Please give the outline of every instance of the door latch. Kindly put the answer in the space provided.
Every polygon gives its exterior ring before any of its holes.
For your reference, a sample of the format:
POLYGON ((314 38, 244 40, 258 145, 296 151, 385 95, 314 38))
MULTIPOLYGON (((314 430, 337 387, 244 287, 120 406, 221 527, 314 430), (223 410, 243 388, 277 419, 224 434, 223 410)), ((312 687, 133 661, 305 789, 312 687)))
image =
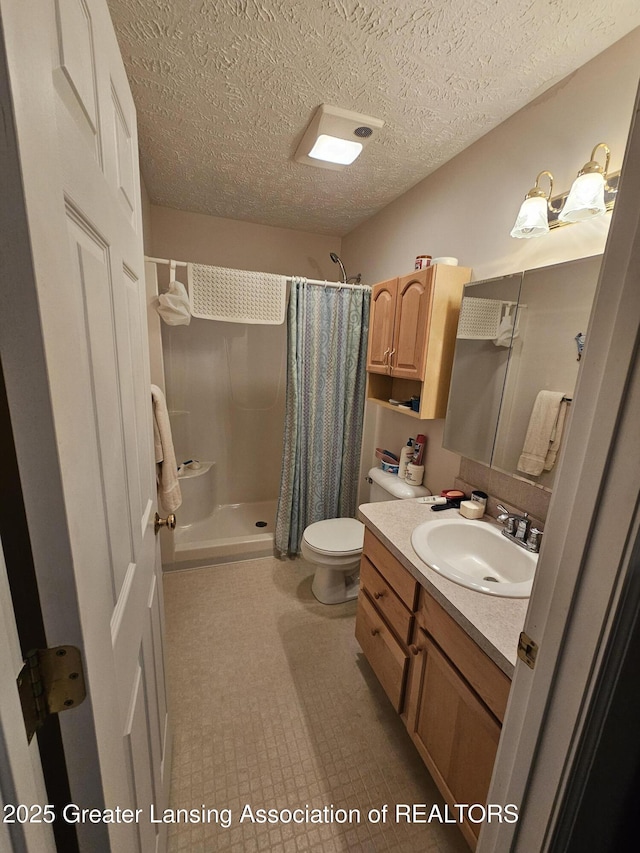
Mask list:
POLYGON ((47 649, 35 649, 26 656, 24 665, 18 677, 17 682, 28 741, 30 743, 36 731, 42 727, 48 716, 76 707, 86 698, 85 680, 80 650, 73 646, 64 645, 47 649))
POLYGON ((520 633, 517 651, 517 656, 532 669, 534 669, 537 655, 539 649, 538 644, 523 632, 520 633))

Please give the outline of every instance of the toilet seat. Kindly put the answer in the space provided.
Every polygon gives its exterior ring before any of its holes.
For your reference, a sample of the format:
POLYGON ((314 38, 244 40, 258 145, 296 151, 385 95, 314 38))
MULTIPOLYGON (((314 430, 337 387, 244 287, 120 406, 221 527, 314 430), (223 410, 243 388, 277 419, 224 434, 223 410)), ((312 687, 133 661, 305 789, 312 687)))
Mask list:
POLYGON ((303 535, 303 543, 310 549, 316 553, 328 556, 341 557, 357 556, 362 552, 364 540, 364 525, 355 519, 349 518, 334 518, 313 523, 306 528, 303 535))

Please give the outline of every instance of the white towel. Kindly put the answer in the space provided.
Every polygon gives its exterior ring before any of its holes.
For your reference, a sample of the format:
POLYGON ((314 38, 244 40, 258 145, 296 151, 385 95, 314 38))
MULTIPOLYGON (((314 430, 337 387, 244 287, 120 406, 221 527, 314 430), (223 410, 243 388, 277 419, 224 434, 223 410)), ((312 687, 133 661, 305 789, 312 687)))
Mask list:
POLYGON ((545 470, 551 470, 556 460, 561 441, 566 411, 565 392, 543 391, 538 393, 532 410, 522 452, 517 465, 517 469, 534 476, 538 476, 545 470))
POLYGON ((151 385, 152 404, 153 408, 154 442, 155 460, 157 464, 157 479, 159 499, 165 511, 170 513, 175 511, 182 503, 181 491, 178 479, 177 467, 166 400, 163 393, 157 385, 151 385))
POLYGON ((545 460, 544 469, 548 471, 552 469, 556 461, 560 447, 568 406, 568 402, 564 395, 563 396, 560 405, 555 426, 552 431, 549 449, 545 460))
POLYGON ((518 337, 518 331, 514 329, 512 314, 513 306, 507 304, 505 308, 505 312, 501 321, 496 337, 493 342, 495 346, 510 347, 514 339, 518 337))
POLYGON ((196 264, 191 262, 187 267, 191 313, 195 317, 229 322, 258 324, 282 324, 285 318, 286 300, 286 276, 196 264))

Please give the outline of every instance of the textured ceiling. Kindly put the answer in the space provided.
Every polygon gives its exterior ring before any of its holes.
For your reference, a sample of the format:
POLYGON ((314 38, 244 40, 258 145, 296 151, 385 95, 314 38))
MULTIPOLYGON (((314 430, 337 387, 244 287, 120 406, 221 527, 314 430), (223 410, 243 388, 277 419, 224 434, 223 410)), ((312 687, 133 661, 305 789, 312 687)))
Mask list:
POLYGON ((169 207, 325 234, 344 235, 555 83, 640 24, 639 0, 473 0, 108 0, 138 111, 142 169, 152 202, 169 207), (338 173, 297 163, 291 158, 317 106, 322 102, 382 118, 386 126, 352 166, 338 173))

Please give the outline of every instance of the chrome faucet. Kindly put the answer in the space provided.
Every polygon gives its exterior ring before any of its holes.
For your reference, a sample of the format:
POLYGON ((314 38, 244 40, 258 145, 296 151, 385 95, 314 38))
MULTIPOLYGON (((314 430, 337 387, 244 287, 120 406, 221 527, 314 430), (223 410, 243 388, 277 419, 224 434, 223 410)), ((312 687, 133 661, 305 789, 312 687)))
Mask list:
POLYGON ((496 520, 504 524, 502 534, 516 544, 534 553, 538 553, 540 548, 543 532, 537 528, 531 528, 531 523, 527 512, 520 514, 511 513, 503 506, 498 503, 497 508, 501 513, 496 520))

